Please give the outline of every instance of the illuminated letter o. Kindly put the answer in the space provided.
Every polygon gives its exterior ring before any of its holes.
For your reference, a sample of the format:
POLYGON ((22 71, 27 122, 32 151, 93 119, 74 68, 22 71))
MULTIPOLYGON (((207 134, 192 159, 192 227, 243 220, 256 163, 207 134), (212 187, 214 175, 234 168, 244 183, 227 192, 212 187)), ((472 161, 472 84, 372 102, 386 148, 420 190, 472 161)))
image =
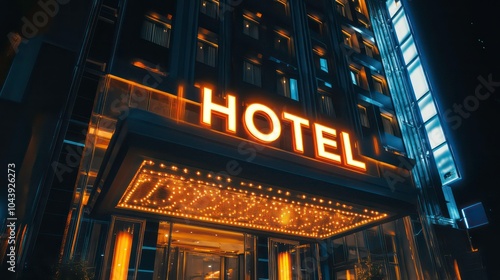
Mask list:
POLYGON ((254 137, 259 140, 267 143, 272 142, 279 138, 281 131, 281 127, 280 120, 273 110, 266 106, 258 103, 254 103, 248 106, 244 114, 244 118, 245 126, 248 132, 254 137), (269 133, 264 133, 259 130, 255 125, 254 120, 254 116, 257 112, 261 112, 271 123, 271 129, 269 133))

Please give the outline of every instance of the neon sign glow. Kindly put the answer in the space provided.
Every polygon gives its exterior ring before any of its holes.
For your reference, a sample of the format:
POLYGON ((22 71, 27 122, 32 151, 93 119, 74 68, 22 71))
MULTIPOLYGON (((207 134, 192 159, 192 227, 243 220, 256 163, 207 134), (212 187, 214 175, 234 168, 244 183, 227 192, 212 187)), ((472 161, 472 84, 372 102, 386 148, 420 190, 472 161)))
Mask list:
MULTIPOLYGON (((294 153, 304 154, 304 148, 303 129, 312 129, 313 140, 315 153, 316 158, 357 170, 366 171, 366 163, 360 160, 354 158, 349 132, 341 131, 339 132, 334 128, 314 122, 311 123, 308 119, 283 111, 280 116, 272 109, 265 105, 260 103, 251 103, 246 108, 243 114, 243 123, 246 130, 253 139, 262 143, 268 144, 277 140, 281 135, 281 121, 290 122, 291 127, 294 153), (263 116, 268 122, 270 129, 264 132, 255 124, 255 115, 263 116)), ((226 95, 226 104, 222 105, 213 102, 212 95, 212 90, 204 87, 201 108, 201 123, 210 127, 212 124, 212 114, 226 119, 226 132, 231 133, 236 133, 237 127, 236 100, 236 96, 230 95, 226 95)))

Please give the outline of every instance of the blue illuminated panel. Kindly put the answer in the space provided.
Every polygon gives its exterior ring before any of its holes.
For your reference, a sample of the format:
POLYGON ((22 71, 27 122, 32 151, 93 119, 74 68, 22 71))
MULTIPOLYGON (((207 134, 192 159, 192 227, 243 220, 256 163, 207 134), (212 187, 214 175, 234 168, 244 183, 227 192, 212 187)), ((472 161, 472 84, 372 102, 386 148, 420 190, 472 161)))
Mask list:
POLYGON ((393 24, 396 39, 399 43, 402 60, 405 66, 415 99, 418 105, 417 108, 420 113, 429 145, 431 149, 441 180, 443 186, 449 184, 454 181, 460 179, 460 176, 453 156, 441 123, 440 117, 437 113, 437 107, 434 100, 433 93, 429 86, 425 70, 421 62, 417 46, 415 44, 410 25, 403 6, 400 0, 387 0, 386 5, 393 24))
POLYGON ((484 225, 488 224, 488 219, 485 211, 483 206, 481 202, 479 202, 472 205, 466 207, 461 210, 463 215, 466 227, 466 228, 470 229, 478 227, 484 225))

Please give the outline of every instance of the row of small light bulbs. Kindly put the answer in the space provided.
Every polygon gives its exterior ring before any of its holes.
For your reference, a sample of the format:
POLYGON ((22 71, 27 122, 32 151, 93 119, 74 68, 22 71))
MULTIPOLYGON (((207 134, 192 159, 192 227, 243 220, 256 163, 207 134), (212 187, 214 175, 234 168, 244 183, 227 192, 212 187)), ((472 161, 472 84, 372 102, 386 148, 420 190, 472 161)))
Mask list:
MULTIPOLYGON (((348 215, 362 215, 364 214, 354 213, 342 210, 315 204, 310 204, 306 202, 304 206, 311 206, 323 210, 333 211, 348 215)), ((151 175, 155 174, 160 177, 169 177, 175 180, 176 176, 170 173, 166 173, 143 169, 143 172, 151 175)), ((251 183, 240 182, 240 185, 261 190, 265 189, 270 192, 274 191, 272 187, 265 188, 260 185, 256 185, 251 183)), ((217 186, 220 188, 224 188, 222 184, 209 183, 191 178, 188 181, 195 181, 199 184, 217 186)), ((181 171, 185 174, 189 174, 191 172, 186 168, 180 168, 171 164, 170 169, 174 171, 181 171)), ((309 200, 313 202, 322 204, 326 202, 323 198, 310 197, 309 200)), ((379 211, 365 209, 361 212, 368 214, 379 216, 379 211)), ((243 193, 248 194, 248 190, 239 189, 234 187, 228 186, 227 189, 236 191, 243 193)), ((353 206, 349 206, 338 202, 334 205, 346 209, 353 210, 353 206)), ((276 188, 276 193, 282 195, 289 196, 292 194, 288 191, 284 191, 276 188)), ((288 199, 280 197, 272 196, 272 199, 282 201, 288 203, 288 199)), ((207 178, 211 178, 213 177, 217 180, 222 180, 221 176, 214 176, 208 172, 207 178)), ((304 194, 296 196, 299 198, 305 200, 309 197, 304 194)), ((151 161, 145 161, 145 163, 151 166, 155 166, 155 162, 151 161)), ((291 200, 290 203, 300 205, 303 204, 299 201, 291 200)), ((170 168, 166 165, 162 163, 159 166, 164 169, 170 168)), ((270 198, 270 195, 259 194, 262 197, 270 198)), ((200 177, 203 174, 199 171, 194 173, 200 177)), ((326 204, 332 205, 333 203, 330 199, 326 204)), ((228 177, 225 181, 230 182, 233 181, 228 177)), ((182 175, 180 180, 187 180, 182 175)), ((372 216, 361 216, 365 218, 369 218, 372 216)), ((252 195, 255 195, 255 192, 251 192, 252 195)))
MULTIPOLYGON (((128 205, 127 203, 140 185, 147 181, 152 181, 150 176, 169 177, 172 179, 179 179, 183 181, 187 180, 183 177, 178 177, 169 173, 156 172, 152 170, 141 169, 145 164, 154 165, 154 162, 151 161, 143 163, 140 168, 145 176, 137 180, 132 190, 125 196, 125 203, 121 203, 120 206, 142 210, 156 212, 160 211, 169 215, 184 217, 189 217, 216 222, 220 222, 228 224, 244 225, 268 230, 272 229, 279 232, 292 233, 310 236, 311 235, 302 231, 298 232, 282 228, 274 228, 267 225, 251 224, 239 222, 235 222, 233 219, 229 220, 214 218, 210 216, 199 216, 169 211, 165 211, 160 209, 152 209, 140 206, 132 205, 128 205)), ((333 234, 347 230, 358 226, 387 216, 386 214, 377 217, 373 217, 356 213, 352 213, 347 211, 312 204, 304 203, 305 206, 320 208, 322 210, 333 211, 346 215, 352 215, 367 219, 345 227, 343 215, 342 216, 343 221, 340 225, 338 221, 332 221, 326 225, 330 225, 337 224, 333 227, 344 226, 339 230, 334 231, 329 226, 325 227, 329 234, 333 234)), ((159 187, 164 184, 157 183, 154 188, 150 191, 142 201, 148 200, 159 187)), ((213 183, 211 184, 197 179, 196 183, 207 186, 218 186, 213 183)), ((228 187, 228 190, 238 191, 246 194, 249 192, 245 190, 228 187)), ((247 183, 241 182, 242 186, 254 187, 252 183, 247 183)), ((323 203, 323 199, 310 198, 311 200, 323 203)), ((170 170, 177 171, 180 169, 175 166, 171 166, 170 170)), ((185 174, 189 173, 189 169, 185 168, 181 170, 185 174)), ((300 203, 292 200, 292 204, 302 205, 300 203)), ((344 208, 348 208, 352 209, 352 206, 341 205, 344 208)), ((277 189, 277 194, 283 194, 282 190, 277 189)), ((290 197, 290 192, 286 191, 284 194, 290 197)), ((370 211, 371 214, 378 215, 378 212, 370 211)), ((196 174, 201 177, 201 172, 197 170, 196 174)), ((160 167, 167 168, 167 166, 161 163, 160 167)), ((257 189, 263 190, 262 186, 258 185, 257 189)), ((307 195, 302 195, 301 198, 306 199, 307 195)), ((207 174, 208 179, 212 177, 211 174, 207 174)), ((268 191, 272 191, 272 188, 267 188, 268 191)), ((363 212, 368 213, 367 208, 363 212)), ((270 198, 269 194, 264 197, 270 198)), ((276 200, 277 198, 273 196, 272 199, 276 200)), ((230 182, 230 178, 227 178, 228 182, 230 182)), ((190 179, 189 181, 195 181, 194 179, 190 179)), ((177 187, 181 191, 182 187, 177 187)), ((253 191, 251 195, 256 195, 253 191)), ((281 206, 282 202, 277 202, 281 206)), ((201 209, 196 209, 192 208, 192 210, 199 210, 201 209)), ((262 197, 265 195, 261 194, 259 195, 262 197)), ((339 206, 340 202, 335 204, 339 206)), ((284 201, 289 202, 286 198, 284 201)), ((333 204, 330 200, 328 203, 333 204)), ((220 180, 220 176, 216 179, 220 180)), ((282 200, 281 196, 278 200, 282 200)), ((272 204, 276 203, 274 200, 272 204)), ((220 184, 219 187, 223 187, 220 184)), ((315 226, 316 229, 319 226, 315 226)), ((193 187, 192 183, 190 186, 193 187)), ((318 213, 317 210, 314 212, 318 213)), ((202 193, 198 191, 199 194, 202 193)))
MULTIPOLYGON (((328 211, 334 211, 344 215, 352 214, 350 212, 321 206, 317 206, 312 204, 305 203, 305 208, 293 208, 296 212, 300 210, 307 211, 311 214, 321 214, 319 211, 323 212, 328 211), (308 207, 316 207, 321 209, 317 210, 313 210, 308 207)), ((163 185, 159 181, 155 186, 145 197, 140 200, 144 206, 145 202, 150 203, 149 199, 158 188, 163 185)), ((219 192, 215 193, 211 192, 210 196, 212 197, 211 200, 213 203, 217 199, 222 199, 223 201, 225 196, 221 196, 219 192)), ((273 207, 278 211, 278 207, 282 207, 282 202, 273 201, 272 204, 274 205, 279 204, 273 207)), ((369 216, 356 213, 352 213, 353 216, 358 216, 361 218, 372 218, 369 216)), ((249 212, 250 208, 255 207, 255 203, 249 203, 247 209, 243 210, 245 212, 249 212)), ((200 198, 199 196, 194 199, 189 199, 190 207, 200 198)), ((177 188, 179 192, 186 192, 188 188, 179 186, 177 188)), ((202 209, 196 209, 199 211, 209 210, 211 208, 204 208, 202 209)), ((200 195, 203 193, 199 190, 193 190, 200 195)), ((174 180, 176 175, 169 174, 174 180)), ((186 202, 189 200, 185 197, 182 201, 186 202)), ((142 180, 139 180, 137 186, 141 184, 142 180)), ((191 184, 190 184, 191 189, 196 186, 191 184)), ((150 177, 145 180, 150 182, 150 177)), ((152 203, 156 205, 158 203, 154 202, 152 203)), ((204 182, 198 181, 199 184, 204 182)), ((300 201, 296 204, 300 205, 300 201)), ((268 206, 266 202, 264 206, 268 206)), ((267 199, 270 196, 266 196, 267 199)), ((277 199, 274 196, 273 199, 277 199)), ((138 202, 135 199, 134 202, 138 202)), ((306 214, 305 212, 300 214, 306 214)), ((234 201, 234 196, 232 198, 234 201)), ((225 202, 222 201, 218 203, 225 202)), ((173 183, 175 184, 175 180, 173 183)), ((167 200, 171 200, 170 198, 167 200)))

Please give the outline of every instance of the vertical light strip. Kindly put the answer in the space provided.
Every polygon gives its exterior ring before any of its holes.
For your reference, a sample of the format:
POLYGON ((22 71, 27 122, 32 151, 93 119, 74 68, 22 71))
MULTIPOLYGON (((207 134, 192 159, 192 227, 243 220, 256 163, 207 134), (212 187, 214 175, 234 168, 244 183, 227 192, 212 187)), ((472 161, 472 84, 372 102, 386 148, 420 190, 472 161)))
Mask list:
POLYGON ((127 279, 129 265, 131 253, 133 234, 127 231, 123 230, 116 234, 115 244, 113 257, 112 261, 110 279, 113 280, 123 280, 127 279))
POLYGON ((346 270, 346 280, 354 280, 352 276, 351 275, 350 270, 346 270))
POLYGON ((462 279, 461 276, 458 263, 456 259, 454 259, 453 265, 454 263, 454 268, 455 274, 457 278, 455 279, 460 280, 462 279))
POLYGON ((278 280, 290 280, 292 279, 291 262, 291 256, 289 252, 280 252, 278 256, 278 280))

